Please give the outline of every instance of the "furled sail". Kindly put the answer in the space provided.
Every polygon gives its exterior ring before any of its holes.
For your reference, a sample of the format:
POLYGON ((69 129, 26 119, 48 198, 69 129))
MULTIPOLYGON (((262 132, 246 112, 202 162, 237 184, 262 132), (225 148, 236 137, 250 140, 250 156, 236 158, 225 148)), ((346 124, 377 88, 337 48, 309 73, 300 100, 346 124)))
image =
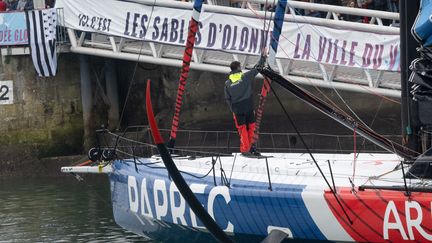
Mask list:
POLYGON ((193 11, 191 19, 189 23, 188 34, 185 50, 183 56, 183 62, 180 75, 174 113, 170 135, 170 139, 167 145, 171 148, 175 147, 174 146, 176 137, 179 124, 181 107, 187 79, 190 67, 190 63, 192 58, 192 54, 194 46, 196 33, 198 32, 198 27, 199 19, 201 12, 203 0, 195 0, 193 7, 193 11))
MULTIPOLYGON (((281 34, 287 4, 287 0, 279 0, 275 10, 275 14, 273 24, 273 30, 271 36, 270 43, 270 47, 268 61, 269 66, 274 70, 276 66, 276 56, 280 34, 281 34)), ((256 114, 256 126, 253 139, 252 144, 256 143, 258 141, 259 135, 260 126, 264 109, 264 107, 267 95, 270 89, 271 81, 265 77, 263 84, 260 95, 259 103, 256 114)))

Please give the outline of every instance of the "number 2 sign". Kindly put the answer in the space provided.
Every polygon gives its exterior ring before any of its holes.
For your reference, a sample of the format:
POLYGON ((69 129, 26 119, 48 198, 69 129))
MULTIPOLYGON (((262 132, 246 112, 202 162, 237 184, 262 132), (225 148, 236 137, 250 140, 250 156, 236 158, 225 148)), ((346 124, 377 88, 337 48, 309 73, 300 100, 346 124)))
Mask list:
POLYGON ((9 104, 13 104, 13 81, 0 81, 0 105, 9 104))

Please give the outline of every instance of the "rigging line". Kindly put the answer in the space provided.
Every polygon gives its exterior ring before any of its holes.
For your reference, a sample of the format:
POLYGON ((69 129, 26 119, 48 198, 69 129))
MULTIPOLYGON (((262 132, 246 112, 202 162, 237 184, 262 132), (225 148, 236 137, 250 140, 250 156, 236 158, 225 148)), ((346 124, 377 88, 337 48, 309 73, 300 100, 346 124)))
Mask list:
MULTIPOLYGON (((282 30, 283 22, 283 18, 285 14, 286 10, 287 0, 279 0, 276 6, 273 23, 273 30, 271 33, 270 46, 268 63, 271 67, 275 65, 276 56, 278 45, 278 41, 280 34, 282 30)), ((267 95, 269 91, 269 85, 271 84, 271 80, 264 78, 259 99, 259 104, 256 110, 256 118, 254 134, 251 142, 251 146, 255 146, 258 141, 259 137, 259 133, 267 95)), ((268 27, 268 32, 264 31, 266 33, 268 33, 270 29, 270 23, 273 16, 270 16, 268 27)), ((261 58, 265 55, 265 49, 262 47, 261 58)), ((273 7, 275 3, 275 0, 273 0, 273 7)), ((267 11, 267 5, 266 8, 267 11)))
MULTIPOLYGON (((339 98, 343 103, 356 118, 364 125, 369 128, 365 122, 357 115, 343 98, 334 86, 332 81, 330 84, 332 88, 335 92, 339 98)), ((304 40, 305 38, 304 34, 303 32, 299 26, 298 22, 296 20, 296 14, 293 14, 293 18, 298 28, 297 28, 301 34, 303 38, 304 40)), ((312 56, 315 61, 317 61, 315 54, 311 49, 312 56)), ((316 27, 312 25, 312 29, 313 28, 319 32, 321 35, 321 33, 316 27)), ((336 45, 333 46, 335 46, 339 49, 343 49, 342 48, 336 45)), ((296 8, 295 10, 298 14, 298 10, 296 8)), ((327 96, 323 94, 326 98, 327 100, 328 98, 327 96)), ((318 89, 320 88, 316 87, 314 88, 318 89)))
MULTIPOLYGON (((402 147, 407 150, 416 154, 420 154, 419 153, 404 146, 400 144, 390 140, 384 137, 384 138, 387 143, 392 143, 393 148, 395 144, 401 147, 402 147)), ((318 99, 315 95, 300 87, 296 87, 298 88, 310 96, 316 99, 318 99)), ((341 113, 346 115, 346 118, 353 120, 355 120, 354 119, 350 117, 347 113, 342 110, 341 113)), ((377 137, 373 134, 369 134, 370 136, 375 137, 377 137)), ((331 108, 334 109, 334 107, 331 108)), ((331 107, 330 105, 329 107, 331 107)), ((335 110, 337 110, 336 108, 335 110)))
POLYGON ((372 180, 382 181, 381 177, 382 177, 391 173, 395 172, 402 169, 397 168, 401 165, 399 163, 398 166, 391 170, 383 173, 379 175, 375 176, 371 176, 367 178, 369 179, 362 185, 366 185, 367 182, 371 182, 369 183, 373 184, 372 180))
POLYGON ((353 135, 354 150, 353 148, 354 153, 353 168, 352 181, 354 185, 354 183, 356 171, 357 153, 356 152, 356 128, 354 128, 353 135))
MULTIPOLYGON (((351 84, 356 85, 375 95, 383 98, 391 102, 395 103, 400 104, 400 102, 387 97, 380 94, 370 89, 369 88, 354 82, 344 81, 351 84)), ((296 45, 291 41, 287 38, 287 37, 282 34, 281 35, 285 40, 289 42, 293 45, 296 45)), ((250 8, 249 8, 258 18, 259 16, 255 10, 250 8)), ((307 79, 311 84, 311 85, 315 86, 310 80, 309 78, 304 75, 302 76, 307 79)), ((285 50, 283 49, 285 48, 280 47, 283 51, 287 57, 289 56, 285 50)), ((313 52, 313 59, 314 58, 316 62, 318 62, 316 58, 314 56, 315 56, 313 52)), ((300 46, 299 49, 299 50, 303 50, 300 46)))
MULTIPOLYGON (((225 153, 219 153, 202 151, 189 149, 175 149, 175 151, 181 152, 185 154, 199 154, 201 155, 197 157, 206 156, 231 156, 231 154, 225 153)), ((131 141, 139 145, 141 146, 139 147, 145 147, 156 148, 158 147, 152 144, 141 142, 136 141, 125 138, 122 138, 123 140, 131 142, 131 141)), ((118 148, 116 148, 116 152, 117 151, 124 154, 128 154, 128 153, 123 151, 118 148)), ((204 147, 202 148, 206 148, 208 147, 204 147)))
MULTIPOLYGON (((339 107, 330 99, 318 88, 311 82, 309 78, 304 75, 302 76, 307 79, 312 85, 313 86, 331 103, 337 108, 337 110, 348 117, 350 117, 344 110, 339 107)), ((249 7, 249 11, 250 9, 258 18, 262 19, 257 13, 255 10, 249 7)), ((277 37, 277 41, 276 39, 272 34, 271 37, 274 42, 275 40, 276 45, 279 42, 277 37)), ((258 116, 261 118, 262 112, 259 108, 258 111, 258 116)), ((284 52, 286 56, 289 56, 282 46, 280 49, 284 52)), ((258 136, 257 137, 257 133, 255 133, 254 136, 254 141, 256 141, 258 136)), ((294 45, 294 43, 293 43, 284 36, 282 35, 287 41, 294 45)), ((260 105, 265 102, 265 99, 260 100, 260 105)), ((264 85, 266 85, 266 80, 264 80, 263 88, 264 90, 264 85)), ((267 81, 267 83, 271 82, 272 81, 267 81)), ((310 92, 309 95, 313 96, 310 92)), ((262 120, 260 118, 259 120, 259 121, 262 120)), ((307 91, 305 90, 304 90, 305 92, 307 91)), ((264 22, 265 24, 265 19, 264 22)), ((259 130, 259 125, 258 128, 259 130)))
POLYGON ((331 84, 331 88, 332 86, 333 91, 336 91, 335 92, 339 98, 352 114, 355 116, 357 120, 359 120, 362 124, 370 129, 371 129, 357 114, 346 101, 341 95, 338 91, 334 86, 332 82, 331 84))
POLYGON ((285 89, 306 103, 325 114, 334 120, 338 122, 347 128, 351 130, 356 126, 359 134, 365 137, 369 140, 373 142, 382 148, 388 151, 393 153, 395 150, 391 147, 396 147, 399 155, 409 160, 412 160, 416 158, 418 154, 417 152, 410 150, 397 143, 393 142, 379 134, 373 131, 366 128, 351 118, 346 117, 335 110, 330 106, 328 104, 317 98, 309 95, 296 85, 284 78, 280 75, 267 68, 259 69, 260 73, 268 77, 272 77, 274 83, 276 82, 285 89))
POLYGON ((237 153, 235 153, 233 162, 231 170, 229 179, 228 184, 231 185, 230 182, 231 184, 231 180, 235 164, 237 156, 237 153))
MULTIPOLYGON (((140 158, 136 158, 136 161, 139 162, 138 165, 142 165, 147 167, 151 169, 166 169, 165 167, 161 166, 150 166, 152 165, 163 164, 163 162, 162 161, 150 162, 142 162, 140 158)), ((215 168, 211 168, 209 171, 204 174, 200 176, 194 174, 190 172, 179 170, 180 173, 188 175, 197 179, 202 179, 208 176, 214 169, 215 168)), ((122 159, 121 161, 124 163, 132 163, 134 162, 122 159)))
MULTIPOLYGON (((318 88, 307 76, 303 74, 302 76, 311 83, 311 85, 317 89, 330 103, 332 103, 335 108, 337 108, 338 111, 348 116, 350 116, 344 110, 339 107, 318 88)), ((254 9, 250 8, 249 8, 256 16, 262 20, 262 19, 254 9)), ((289 56, 285 49, 281 46, 278 47, 284 52, 287 57, 289 56)), ((294 45, 296 45, 283 35, 281 34, 282 37, 289 42, 294 45)), ((273 35, 270 36, 275 40, 274 39, 273 35)), ((275 41, 277 43, 280 41, 275 41)), ((302 50, 301 47, 300 50, 302 50)), ((354 82, 353 84, 355 84, 354 82)), ((312 95, 311 93, 310 95, 312 95)), ((315 60, 316 62, 316 59, 315 60)))
POLYGON ((310 82, 311 86, 315 88, 327 101, 328 102, 332 105, 340 112, 345 115, 349 117, 351 117, 346 111, 341 108, 331 99, 318 87, 313 83, 310 80, 310 79, 305 76, 302 77, 304 77, 310 82))
MULTIPOLYGON (((268 4, 268 0, 266 0, 266 2, 264 6, 264 14, 263 25, 263 29, 265 36, 265 41, 261 42, 260 52, 261 56, 263 56, 267 53, 265 53, 265 49, 267 45, 268 39, 268 34, 270 29, 272 17, 273 17, 273 13, 274 12, 270 11, 270 15, 268 20, 267 21, 268 4)), ((273 6, 274 4, 276 0, 273 0, 273 6)))
MULTIPOLYGON (((375 113, 373 120, 371 122, 370 127, 372 127, 377 117, 383 103, 383 99, 381 99, 378 107, 376 112, 375 113)), ((364 137, 362 143, 360 150, 357 154, 357 158, 358 156, 362 150, 365 150, 365 146, 366 140, 364 137)))
MULTIPOLYGON (((360 87, 363 89, 364 89, 373 95, 381 97, 391 102, 398 104, 400 104, 400 102, 396 100, 390 98, 380 94, 367 87, 363 85, 359 85, 358 83, 354 82, 344 81, 347 83, 355 85, 360 87)), ((248 9, 254 13, 258 18, 262 19, 255 10, 251 8, 248 5, 248 9)), ((281 35, 285 40, 289 42, 293 45, 296 45, 285 36, 282 33, 281 35)), ((303 77, 307 79, 313 86, 315 86, 310 80, 310 79, 303 74, 303 77)), ((286 55, 287 57, 289 56, 285 50, 281 47, 280 47, 286 55)), ((314 57, 315 61, 318 63, 316 58, 314 57)), ((300 46, 299 49, 299 50, 303 50, 300 46)), ((314 56, 316 55, 312 55, 314 56)))
MULTIPOLYGON (((385 141, 389 142, 387 143, 392 143, 392 145, 395 144, 399 145, 399 146, 404 148, 406 150, 416 154, 421 154, 419 153, 418 152, 411 149, 405 146, 390 140, 386 138, 385 141)), ((309 93, 307 94, 313 97, 317 97, 312 94, 303 89, 302 89, 304 92, 309 93)), ((346 114, 348 119, 349 118, 352 119, 347 113, 342 110, 341 112, 342 114, 346 114)), ((281 48, 285 53, 286 54, 287 54, 285 50, 282 48, 281 48)), ((307 77, 305 78, 309 80, 307 77)), ((286 38, 285 36, 284 38, 286 38)), ((360 87, 362 87, 361 85, 360 87)), ((333 108, 334 110, 334 107, 333 108)))
MULTIPOLYGON (((340 99, 350 111, 361 123, 370 129, 371 129, 357 114, 350 106, 341 95, 337 89, 338 88, 334 87, 333 82, 330 82, 330 84, 333 90, 337 95, 340 99)), ((383 98, 381 97, 380 105, 382 102, 383 98)), ((316 89, 320 90, 319 88, 314 85, 316 89)), ((324 95, 327 98, 325 99, 329 99, 328 97, 324 95)))
MULTIPOLYGON (((338 137, 352 137, 352 135, 338 135, 323 133, 305 132, 304 135, 315 135, 319 136, 338 137)), ((280 133, 274 133, 264 132, 261 134, 268 135, 272 135, 270 134, 277 135, 292 135, 295 133, 284 133, 278 132, 280 133)), ((202 131, 194 130, 190 130, 184 129, 186 130, 178 130, 183 132, 198 133, 202 133, 202 131)), ((237 132, 235 131, 205 131, 209 133, 225 132, 229 132, 233 134, 237 134, 237 132)), ((167 129, 161 129, 159 130, 163 132, 168 131, 167 129)), ((112 134, 113 136, 117 136, 116 135, 115 133, 109 133, 112 134)), ((383 135, 386 136, 391 136, 391 134, 386 134, 388 135, 383 135)))
MULTIPOLYGON (((331 84, 332 89, 335 91, 338 96, 346 106, 354 115, 357 119, 365 125, 367 126, 357 115, 345 101, 334 86, 332 82, 330 82, 331 84)), ((297 21, 296 20, 296 14, 293 14, 293 18, 295 23, 296 23, 301 34, 304 40, 304 34, 299 26, 297 21)), ((314 28, 318 33, 322 34, 321 31, 314 26, 312 24, 312 28, 314 28)), ((395 101, 392 99, 387 99, 390 101, 395 102, 400 104, 400 102, 395 101)), ((371 90, 368 91, 372 92, 374 95, 378 95, 377 93, 371 90)), ((316 60, 315 54, 311 51, 312 53, 313 58, 316 60)), ((335 45, 337 49, 341 49, 343 48, 336 45, 335 45)), ((294 10, 297 12, 298 12, 298 10, 294 10)), ((361 86, 361 87, 365 88, 366 87, 361 86)), ((369 72, 368 69, 367 72, 369 72)), ((366 90, 368 90, 367 88, 366 90)))
POLYGON ((280 99, 279 98, 272 86, 272 85, 269 86, 278 102, 284 112, 285 115, 296 132, 299 137, 301 141, 311 158, 314 162, 321 175, 332 193, 339 205, 343 211, 348 220, 351 224, 353 223, 342 204, 341 203, 338 196, 337 197, 336 191, 333 190, 329 182, 325 176, 321 168, 313 155, 309 149, 309 148, 303 138, 303 137, 297 128, 294 122, 289 115, 280 99))
MULTIPOLYGON (((411 196, 411 192, 408 187, 406 179, 406 174, 404 170, 404 165, 403 167, 404 163, 403 160, 400 158, 399 157, 401 169, 403 180, 405 191, 405 195, 409 198, 411 196)), ((394 144, 390 144, 392 145, 395 152, 396 152, 396 148, 395 149, 394 144)), ((396 153, 395 154, 398 156, 398 154, 396 153)))
MULTIPOLYGON (((119 130, 124 116, 124 114, 128 101, 135 78, 136 72, 137 70, 140 57, 142 55, 142 51, 146 38, 148 31, 146 31, 143 38, 141 42, 140 48, 138 54, 137 60, 134 68, 130 83, 128 89, 124 104, 122 108, 122 109, 119 121, 118 120, 117 129, 115 130, 119 130)), ((154 0, 149 18, 149 20, 146 29, 148 30, 150 23, 152 19, 155 7, 156 1, 158 0, 154 0)))
MULTIPOLYGON (((180 170, 177 170, 182 174, 188 175, 197 179, 203 179, 209 175, 214 169, 215 168, 211 168, 209 171, 204 174, 200 176, 196 175, 192 173, 180 170)), ((142 165, 147 167, 151 169, 166 169, 165 167, 157 166, 150 166, 153 164, 159 164, 163 162, 154 162, 142 163, 142 162, 138 164, 141 165, 142 165)), ((130 162, 125 162, 128 163, 130 162)))
MULTIPOLYGON (((265 34, 266 27, 266 23, 267 19, 266 21, 267 15, 267 8, 268 0, 266 0, 264 8, 265 12, 264 13, 263 30, 265 34)), ((261 55, 262 57, 263 55, 263 49, 266 45, 266 43, 262 42, 261 43, 260 49, 261 55)))
MULTIPOLYGON (((270 11, 270 16, 268 20, 267 27, 267 32, 264 33, 269 33, 271 25, 271 23, 274 13, 274 11, 270 11)), ((268 40, 268 34, 266 34, 266 42, 262 43, 266 46, 263 47, 266 48, 268 40)), ((269 12, 269 6, 265 6, 267 12, 268 10, 269 12)), ((273 0, 272 6, 273 5, 274 5, 276 0, 273 0)), ((265 32, 265 29, 264 30, 265 32)))

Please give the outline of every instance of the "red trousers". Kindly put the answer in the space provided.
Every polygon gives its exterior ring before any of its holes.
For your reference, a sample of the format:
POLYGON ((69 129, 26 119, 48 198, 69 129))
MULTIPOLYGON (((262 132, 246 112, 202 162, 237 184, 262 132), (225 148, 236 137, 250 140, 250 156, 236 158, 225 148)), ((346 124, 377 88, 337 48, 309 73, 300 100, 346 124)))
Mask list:
POLYGON ((240 138, 240 152, 244 153, 245 152, 249 152, 253 141, 253 139, 255 128, 255 122, 247 124, 239 125, 238 123, 235 115, 233 115, 235 123, 235 125, 238 131, 240 138))

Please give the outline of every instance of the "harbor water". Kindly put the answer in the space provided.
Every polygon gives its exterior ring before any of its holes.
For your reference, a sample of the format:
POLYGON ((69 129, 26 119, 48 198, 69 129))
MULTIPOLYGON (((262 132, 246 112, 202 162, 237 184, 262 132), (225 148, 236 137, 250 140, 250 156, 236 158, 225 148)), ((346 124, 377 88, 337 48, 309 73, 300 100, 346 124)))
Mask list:
MULTIPOLYGON (((57 178, 35 178, 17 177, 5 179, 0 179, 0 243, 19 242, 17 243, 50 242, 154 242, 153 240, 139 236, 120 227, 115 222, 113 216, 110 196, 109 179, 101 174, 79 181, 71 175, 57 178)), ((287 240, 283 242, 318 242, 316 241, 308 241, 287 240)), ((189 242, 202 242, 199 237, 189 242)))
POLYGON ((71 176, 56 178, 45 178, 31 179, 20 177, 8 179, 0 179, 0 243, 11 242, 149 242, 149 240, 126 231, 115 224, 111 204, 108 178, 101 176, 86 179, 80 182, 71 176))

